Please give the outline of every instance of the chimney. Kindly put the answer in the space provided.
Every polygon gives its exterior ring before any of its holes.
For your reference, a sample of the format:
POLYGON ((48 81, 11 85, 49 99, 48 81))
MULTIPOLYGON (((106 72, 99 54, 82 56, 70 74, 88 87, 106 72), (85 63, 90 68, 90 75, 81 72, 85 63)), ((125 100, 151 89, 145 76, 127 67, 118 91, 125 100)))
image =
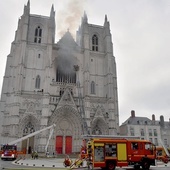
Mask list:
POLYGON ((133 109, 131 112, 131 117, 134 118, 135 116, 135 111, 133 109))
POLYGON ((153 113, 152 117, 152 121, 155 121, 155 115, 153 113))
POLYGON ((160 126, 163 127, 164 127, 164 116, 162 114, 160 117, 160 126))

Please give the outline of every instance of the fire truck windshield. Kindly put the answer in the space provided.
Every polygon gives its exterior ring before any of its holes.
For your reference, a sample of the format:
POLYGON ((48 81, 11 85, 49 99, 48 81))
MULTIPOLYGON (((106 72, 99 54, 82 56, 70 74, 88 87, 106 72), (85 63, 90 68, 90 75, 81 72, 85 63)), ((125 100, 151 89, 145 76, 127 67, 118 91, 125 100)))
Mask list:
POLYGON ((17 147, 14 145, 4 145, 2 148, 2 150, 17 150, 17 147))
POLYGON ((145 150, 149 150, 151 153, 151 154, 155 153, 153 152, 156 151, 156 148, 154 144, 150 143, 146 143, 145 146, 145 150))

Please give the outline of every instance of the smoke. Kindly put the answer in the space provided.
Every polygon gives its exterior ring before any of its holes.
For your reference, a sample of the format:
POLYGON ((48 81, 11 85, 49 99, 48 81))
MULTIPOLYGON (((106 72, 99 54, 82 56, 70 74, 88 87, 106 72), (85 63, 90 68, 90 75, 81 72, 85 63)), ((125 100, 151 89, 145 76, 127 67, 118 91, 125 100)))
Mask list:
POLYGON ((69 74, 71 75, 75 73, 74 65, 78 64, 77 63, 76 59, 73 54, 73 52, 67 49, 63 49, 61 48, 58 52, 58 56, 56 60, 56 65, 58 69, 59 69, 62 74, 69 74))
POLYGON ((68 28, 69 30, 75 39, 76 30, 78 29, 78 25, 80 24, 80 20, 83 15, 84 9, 85 0, 69 0, 67 4, 64 7, 64 9, 57 12, 57 35, 58 37, 62 37, 67 30, 68 28))

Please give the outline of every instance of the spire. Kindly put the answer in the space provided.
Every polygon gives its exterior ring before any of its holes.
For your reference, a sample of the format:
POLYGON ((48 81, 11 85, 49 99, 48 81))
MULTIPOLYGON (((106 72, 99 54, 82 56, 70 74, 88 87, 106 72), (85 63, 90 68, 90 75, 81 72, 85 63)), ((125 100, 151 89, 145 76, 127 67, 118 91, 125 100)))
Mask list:
POLYGON ((27 5, 27 7, 31 8, 30 7, 30 0, 28 0, 27 5))
POLYGON ((85 11, 84 12, 83 22, 87 23, 88 21, 87 15, 85 11))
POLYGON ((107 15, 105 15, 105 24, 107 21, 107 15))
POLYGON ((50 15, 50 17, 54 17, 55 16, 54 5, 52 5, 50 15))
POLYGON ((110 24, 107 18, 107 15, 105 15, 105 17, 104 26, 109 28, 110 26, 110 24))
POLYGON ((24 6, 24 15, 29 15, 30 13, 30 0, 28 0, 27 5, 24 6))

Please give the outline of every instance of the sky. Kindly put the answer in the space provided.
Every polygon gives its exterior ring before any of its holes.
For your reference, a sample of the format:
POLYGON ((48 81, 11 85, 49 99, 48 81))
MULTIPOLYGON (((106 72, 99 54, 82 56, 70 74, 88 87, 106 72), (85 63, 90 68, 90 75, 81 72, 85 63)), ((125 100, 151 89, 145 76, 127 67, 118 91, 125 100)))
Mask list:
MULTIPOLYGON (((88 19, 88 23, 99 25, 104 25, 105 14, 110 22, 110 26, 112 37, 114 54, 117 66, 117 73, 118 95, 120 124, 130 117, 131 113, 131 110, 135 110, 136 116, 152 118, 152 114, 155 114, 156 120, 159 120, 162 114, 164 117, 165 121, 169 121, 170 115, 170 0, 88 0, 30 0, 31 14, 35 14, 49 16, 52 4, 56 13, 56 43, 68 28, 74 37, 80 24, 84 11, 86 11, 88 19), (69 20, 71 24, 64 24, 69 20)), ((17 30, 18 20, 23 13, 24 5, 27 5, 27 0, 0 0, 0 62, 1 71, 0 74, 0 89, 2 88, 3 78, 5 71, 7 55, 10 53, 11 44, 14 39, 16 28, 17 30)))

